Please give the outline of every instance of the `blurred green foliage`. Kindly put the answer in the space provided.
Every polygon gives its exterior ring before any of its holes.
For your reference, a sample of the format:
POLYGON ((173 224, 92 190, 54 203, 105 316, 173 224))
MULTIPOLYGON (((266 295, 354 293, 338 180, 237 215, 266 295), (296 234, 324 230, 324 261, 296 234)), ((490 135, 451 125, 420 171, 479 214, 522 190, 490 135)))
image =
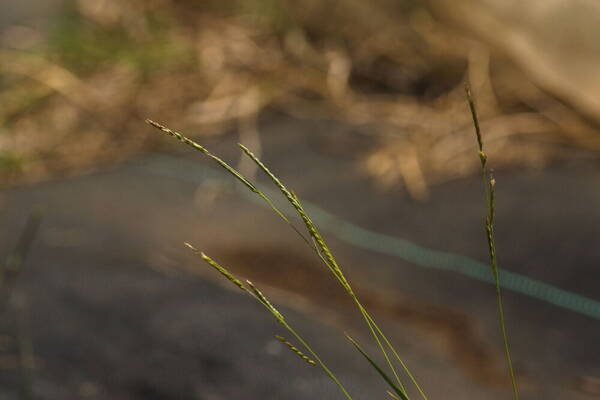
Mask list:
POLYGON ((58 63, 79 74, 86 74, 102 69, 108 65, 121 62, 128 64, 144 74, 154 71, 176 67, 192 67, 195 59, 192 49, 187 47, 185 41, 175 40, 170 36, 172 23, 169 18, 153 10, 144 13, 145 27, 143 34, 135 34, 135 30, 128 30, 124 24, 105 26, 93 22, 83 16, 74 9, 67 9, 57 20, 49 35, 48 52, 51 58, 58 63))
POLYGON ((24 159, 17 154, 13 152, 9 151, 2 151, 0 154, 0 170, 4 172, 18 172, 22 167, 24 159))

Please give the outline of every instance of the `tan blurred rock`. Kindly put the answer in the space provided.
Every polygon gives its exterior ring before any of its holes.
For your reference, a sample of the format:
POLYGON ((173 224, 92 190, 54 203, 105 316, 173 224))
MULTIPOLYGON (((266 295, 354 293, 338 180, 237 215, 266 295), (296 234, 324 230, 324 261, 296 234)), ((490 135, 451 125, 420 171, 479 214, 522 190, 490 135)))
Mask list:
POLYGON ((460 2, 448 0, 430 0, 431 9, 440 18, 487 43, 497 53, 509 57, 540 87, 567 102, 595 120, 600 122, 600 80, 597 75, 600 61, 600 3, 592 0, 533 0, 526 2, 514 0, 465 0, 460 2))

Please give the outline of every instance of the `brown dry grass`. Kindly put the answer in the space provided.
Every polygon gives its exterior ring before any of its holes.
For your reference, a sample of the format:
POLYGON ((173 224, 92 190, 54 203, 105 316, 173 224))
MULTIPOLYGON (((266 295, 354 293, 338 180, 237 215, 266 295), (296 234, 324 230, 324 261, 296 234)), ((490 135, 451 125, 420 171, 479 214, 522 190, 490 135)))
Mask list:
POLYGON ((336 3, 305 0, 298 2, 269 0, 210 2, 198 7, 191 2, 170 0, 77 0, 48 36, 20 26, 2 32, 0 58, 0 131, 0 156, 4 181, 40 180, 59 173, 84 170, 97 165, 126 159, 154 146, 154 136, 139 134, 144 117, 149 115, 203 136, 236 129, 259 149, 258 118, 267 111, 283 112, 300 118, 333 119, 371 131, 377 149, 361 157, 364 167, 384 188, 403 183, 414 198, 426 198, 429 185, 478 171, 476 161, 471 157, 473 148, 470 122, 465 106, 461 83, 468 76, 479 102, 482 121, 498 167, 517 164, 540 167, 551 161, 600 149, 595 125, 571 108, 541 90, 507 60, 493 54, 485 44, 463 36, 433 18, 428 9, 419 2, 381 0, 367 3, 351 0, 336 3))

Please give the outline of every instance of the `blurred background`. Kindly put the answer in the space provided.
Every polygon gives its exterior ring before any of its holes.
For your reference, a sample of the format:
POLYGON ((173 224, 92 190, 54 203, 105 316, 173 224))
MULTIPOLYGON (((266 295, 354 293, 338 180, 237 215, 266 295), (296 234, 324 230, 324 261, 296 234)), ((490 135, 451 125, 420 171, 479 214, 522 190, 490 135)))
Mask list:
POLYGON ((237 151, 237 141, 249 146, 306 202, 366 303, 384 324, 431 398, 498 399, 511 395, 505 370, 483 226, 485 211, 474 131, 463 88, 469 80, 478 106, 487 153, 498 182, 498 247, 514 359, 524 399, 584 399, 600 397, 600 246, 600 172, 600 5, 591 0, 461 0, 290 1, 286 0, 4 0, 0 5, 0 252, 6 259, 1 278, 3 319, 0 323, 0 395, 5 398, 90 399, 277 399, 342 398, 320 372, 302 364, 273 338, 279 327, 253 302, 233 291, 181 245, 187 240, 246 278, 252 279, 282 306, 358 398, 385 398, 384 387, 339 333, 348 330, 366 343, 368 336, 340 291, 289 229, 205 158, 144 124, 148 117, 196 139, 268 189, 270 183, 237 151))

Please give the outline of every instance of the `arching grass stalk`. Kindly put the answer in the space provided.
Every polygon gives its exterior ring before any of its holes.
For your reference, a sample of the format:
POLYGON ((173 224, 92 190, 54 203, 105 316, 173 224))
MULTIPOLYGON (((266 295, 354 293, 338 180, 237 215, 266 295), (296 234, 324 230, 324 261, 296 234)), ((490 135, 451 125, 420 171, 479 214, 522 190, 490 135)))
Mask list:
POLYGON ((504 311, 497 260, 494 229, 495 211, 495 180, 491 171, 489 170, 487 162, 487 156, 484 150, 484 144, 480 128, 479 121, 474 99, 468 82, 465 87, 466 94, 474 125, 478 147, 478 154, 480 159, 482 175, 486 201, 487 211, 485 222, 486 237, 488 245, 488 249, 492 272, 495 284, 499 323, 503 339, 505 356, 511 381, 513 392, 513 396, 515 400, 519 400, 519 395, 510 352, 510 348, 505 320, 504 311))
POLYGON ((197 143, 177 132, 171 130, 151 120, 146 120, 149 124, 167 134, 174 137, 208 156, 266 202, 273 211, 290 226, 317 255, 353 300, 366 323, 370 332, 393 374, 398 386, 404 395, 408 397, 389 355, 386 346, 391 352, 417 389, 423 399, 427 400, 426 395, 393 346, 359 300, 332 253, 315 225, 304 209, 298 197, 283 184, 249 149, 240 144, 240 148, 259 166, 280 190, 296 211, 302 220, 312 240, 308 240, 283 213, 276 207, 271 199, 238 171, 197 143))
POLYGON ((146 118, 146 123, 161 131, 173 137, 196 150, 201 152, 210 158, 229 173, 233 176, 252 192, 259 196, 262 200, 266 202, 269 207, 274 213, 291 227, 309 247, 313 247, 311 241, 304 235, 298 229, 280 209, 276 207, 272 200, 253 183, 239 172, 217 156, 208 151, 205 147, 186 137, 178 132, 172 130, 156 122, 146 118))
POLYGON ((310 359, 288 342, 284 340, 290 349, 310 364, 316 363, 337 386, 348 400, 353 400, 353 399, 342 384, 316 353, 292 326, 287 322, 285 318, 272 304, 267 298, 252 282, 248 281, 244 284, 229 271, 205 254, 195 248, 190 243, 185 243, 192 251, 202 258, 205 262, 216 270, 228 280, 262 304, 273 316, 279 324, 283 326, 286 330, 292 334, 311 355, 315 361, 310 359))
POLYGON ((400 388, 405 396, 407 395, 406 391, 381 340, 383 340, 385 344, 393 354, 423 399, 427 400, 427 396, 393 346, 362 304, 346 278, 342 270, 316 226, 306 212, 303 207, 298 197, 292 192, 247 148, 239 143, 240 148, 255 162, 280 190, 297 212, 305 224, 306 228, 316 244, 319 251, 320 258, 326 266, 337 279, 348 294, 353 300, 364 319, 378 347, 382 353, 400 388))

